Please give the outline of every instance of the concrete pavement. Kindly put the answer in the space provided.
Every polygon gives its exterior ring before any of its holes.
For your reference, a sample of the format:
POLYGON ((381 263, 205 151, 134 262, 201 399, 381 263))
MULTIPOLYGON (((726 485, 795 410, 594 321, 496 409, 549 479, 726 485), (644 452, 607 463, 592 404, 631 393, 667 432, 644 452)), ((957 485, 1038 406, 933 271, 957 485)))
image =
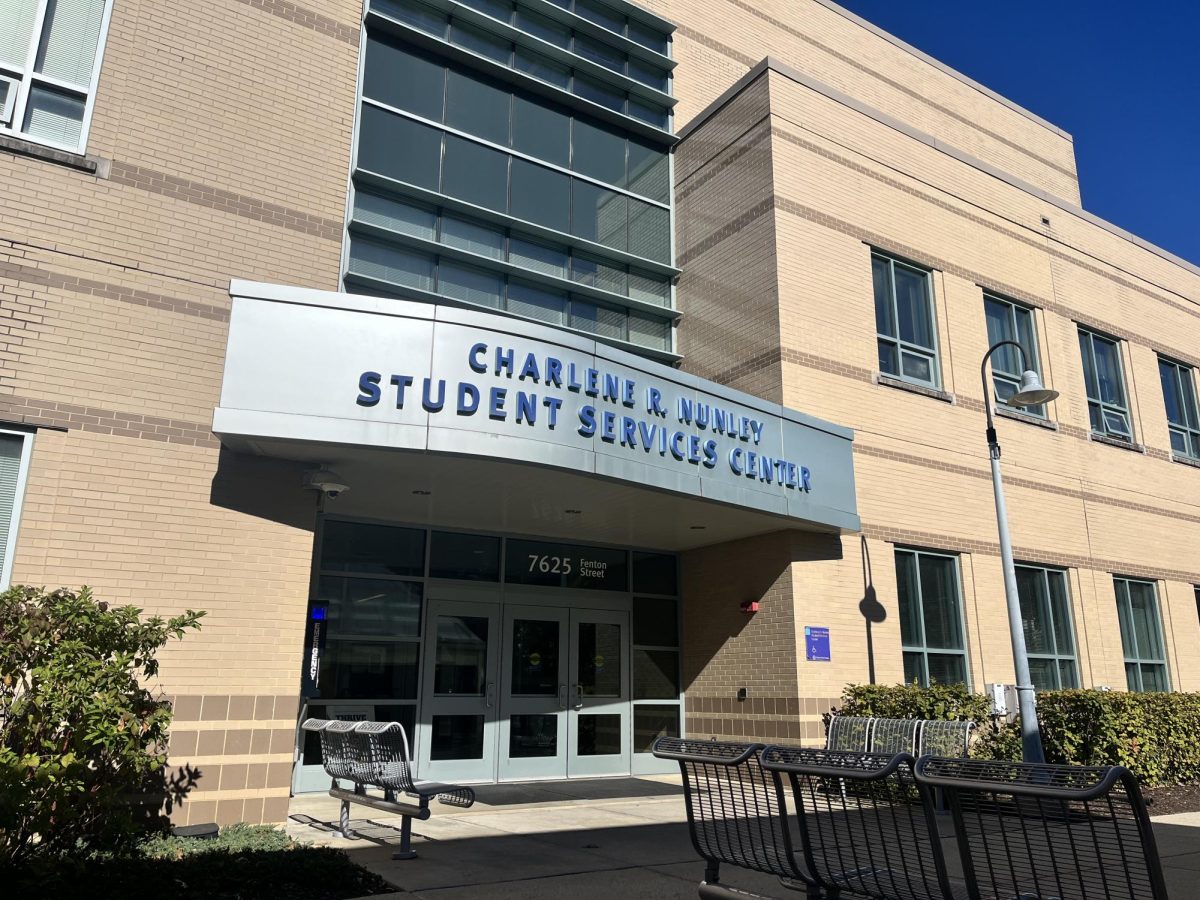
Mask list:
MULTIPOLYGON (((603 779, 479 787, 476 806, 466 810, 434 804, 432 818, 413 824, 415 860, 393 861, 390 856, 399 839, 399 818, 352 806, 352 825, 362 838, 348 842, 334 832, 339 803, 321 793, 293 798, 288 831, 297 840, 338 847, 397 888, 399 897, 421 900, 506 900, 646 898, 650 900, 693 900, 704 869, 689 841, 679 777, 603 779)), ((1155 817, 1155 831, 1171 900, 1200 900, 1200 812, 1155 817)), ((729 869, 730 885, 775 896, 803 896, 782 890, 776 879, 729 869)))

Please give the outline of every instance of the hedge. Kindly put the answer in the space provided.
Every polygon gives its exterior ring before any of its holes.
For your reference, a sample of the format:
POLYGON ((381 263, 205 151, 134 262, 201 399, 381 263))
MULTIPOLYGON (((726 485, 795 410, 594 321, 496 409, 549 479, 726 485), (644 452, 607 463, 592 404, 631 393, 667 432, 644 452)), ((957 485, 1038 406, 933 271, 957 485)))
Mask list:
MULTIPOLYGON (((1146 786, 1200 782, 1200 693, 1144 693, 1086 690, 1039 691, 1038 712, 1044 749, 1049 762, 1088 765, 1118 764, 1130 769, 1146 786)), ((838 714, 897 718, 972 719, 981 725, 970 754, 979 758, 1020 759, 1020 724, 991 719, 989 700, 960 686, 937 685, 927 688, 909 685, 847 685, 838 714)))

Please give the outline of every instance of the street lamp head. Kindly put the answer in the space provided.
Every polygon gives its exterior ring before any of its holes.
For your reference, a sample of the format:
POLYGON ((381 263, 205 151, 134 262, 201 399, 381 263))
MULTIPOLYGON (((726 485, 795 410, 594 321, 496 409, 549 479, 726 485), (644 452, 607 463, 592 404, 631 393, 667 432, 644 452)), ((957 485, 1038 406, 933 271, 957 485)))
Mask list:
POLYGON ((1059 395, 1058 391, 1046 388, 1042 383, 1038 374, 1031 370, 1027 370, 1022 373, 1019 391, 1007 398, 1007 405, 1027 407, 1040 405, 1056 399, 1059 395))

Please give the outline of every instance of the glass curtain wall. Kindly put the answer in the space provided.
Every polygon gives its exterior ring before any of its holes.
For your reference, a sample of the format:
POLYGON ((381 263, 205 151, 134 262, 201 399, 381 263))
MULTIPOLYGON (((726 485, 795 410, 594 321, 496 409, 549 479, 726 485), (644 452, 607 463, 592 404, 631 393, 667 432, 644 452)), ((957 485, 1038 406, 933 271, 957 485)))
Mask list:
MULTIPOLYGON (((483 2, 472 5, 480 15, 469 31, 450 17, 441 26, 412 13, 421 4, 374 1, 368 16, 346 279, 347 290, 472 304, 576 330, 606 341, 663 356, 673 351, 671 184, 668 124, 634 123, 630 98, 602 113, 576 89, 577 76, 550 91, 520 65, 522 47, 546 43, 549 26, 518 4, 483 2)), ((558 54, 587 61, 605 77, 636 82, 669 102, 669 56, 634 39, 647 24, 627 17, 604 23, 576 21, 576 14, 564 12, 558 18, 577 24, 558 45, 558 54), (663 66, 661 78, 646 74, 647 56, 663 66)))

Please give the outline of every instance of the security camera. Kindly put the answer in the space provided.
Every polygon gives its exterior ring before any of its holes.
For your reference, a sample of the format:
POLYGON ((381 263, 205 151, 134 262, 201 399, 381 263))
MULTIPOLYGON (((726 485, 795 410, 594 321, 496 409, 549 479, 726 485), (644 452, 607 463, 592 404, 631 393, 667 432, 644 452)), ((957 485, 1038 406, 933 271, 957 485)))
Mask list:
POLYGON ((349 486, 342 477, 332 470, 323 466, 318 469, 306 471, 304 475, 304 487, 309 489, 318 490, 331 499, 349 490, 349 486))

